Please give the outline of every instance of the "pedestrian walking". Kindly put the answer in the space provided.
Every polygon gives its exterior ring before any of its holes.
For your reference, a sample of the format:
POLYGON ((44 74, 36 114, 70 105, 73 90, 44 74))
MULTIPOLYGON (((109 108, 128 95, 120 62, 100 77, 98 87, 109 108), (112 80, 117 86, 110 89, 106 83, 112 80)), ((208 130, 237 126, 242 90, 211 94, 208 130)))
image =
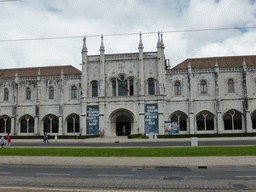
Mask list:
POLYGON ((4 135, 2 135, 0 143, 2 148, 3 148, 5 143, 4 139, 4 135))
POLYGON ((45 143, 49 143, 48 139, 48 135, 49 136, 47 132, 45 134, 45 143))
POLYGON ((43 140, 44 144, 46 141, 46 132, 44 132, 44 136, 43 140))
POLYGON ((11 144, 11 140, 10 133, 8 133, 6 137, 7 143, 6 141, 6 146, 9 146, 10 148, 11 144))
POLYGON ((102 132, 102 136, 104 139, 105 132, 104 128, 102 132))
POLYGON ((102 138, 102 132, 103 131, 99 130, 100 138, 102 138))

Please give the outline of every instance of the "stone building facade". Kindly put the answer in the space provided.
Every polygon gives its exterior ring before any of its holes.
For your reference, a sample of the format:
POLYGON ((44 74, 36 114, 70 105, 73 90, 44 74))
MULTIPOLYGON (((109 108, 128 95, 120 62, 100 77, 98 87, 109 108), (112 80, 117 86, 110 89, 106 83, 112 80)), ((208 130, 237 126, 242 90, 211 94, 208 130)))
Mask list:
POLYGON ((0 70, 0 129, 0 133, 5 134, 9 132, 16 135, 41 135, 45 132, 55 135, 97 134, 104 129, 106 136, 117 136, 141 133, 171 134, 176 133, 182 134, 209 133, 225 133, 256 132, 256 56, 241 56, 206 58, 188 59, 172 68, 164 54, 165 49, 162 35, 158 34, 158 38, 155 52, 143 52, 143 46, 141 34, 137 53, 111 54, 105 54, 105 50, 102 36, 99 55, 87 55, 86 39, 83 40, 82 57, 82 71, 68 65, 63 66, 5 69, 0 70))

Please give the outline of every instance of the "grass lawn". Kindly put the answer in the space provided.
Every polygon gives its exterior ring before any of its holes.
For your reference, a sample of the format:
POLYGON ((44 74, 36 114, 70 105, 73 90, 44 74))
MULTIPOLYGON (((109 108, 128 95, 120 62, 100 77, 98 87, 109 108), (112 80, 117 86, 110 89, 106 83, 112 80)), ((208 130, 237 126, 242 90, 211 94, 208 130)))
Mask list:
POLYGON ((62 156, 85 157, 171 157, 194 156, 256 156, 256 146, 240 146, 238 147, 188 147, 166 148, 0 148, 0 156, 62 156))

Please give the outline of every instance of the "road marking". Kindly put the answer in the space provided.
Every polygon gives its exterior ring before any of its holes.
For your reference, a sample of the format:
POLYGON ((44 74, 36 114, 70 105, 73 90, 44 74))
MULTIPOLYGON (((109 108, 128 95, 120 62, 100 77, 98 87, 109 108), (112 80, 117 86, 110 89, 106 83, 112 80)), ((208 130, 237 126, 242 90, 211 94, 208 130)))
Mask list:
POLYGON ((186 176, 189 177, 199 177, 204 178, 206 176, 186 176))
POLYGON ((0 172, 0 174, 11 174, 11 172, 0 172))
MULTIPOLYGON (((41 187, 43 188, 35 187, 7 187, 1 186, 1 189, 16 190, 16 191, 19 190, 23 190, 21 191, 27 190, 32 191, 30 190, 38 192, 39 191, 44 191, 42 192, 48 191, 52 192, 53 191, 62 192, 60 191, 66 192, 70 192, 68 191, 73 192, 108 192, 111 190, 103 190, 87 189, 71 189, 55 188, 45 188, 41 187)), ((121 192, 130 192, 130 189, 129 191, 125 190, 121 192)), ((113 192, 115 191, 117 192, 120 190, 113 190, 113 192)), ((151 192, 149 191, 143 191, 146 192, 151 192)))
POLYGON ((253 176, 236 176, 234 177, 243 178, 255 178, 256 176, 256 175, 251 175, 253 176))
POLYGON ((72 174, 68 174, 54 173, 34 173, 37 175, 41 175, 54 176, 69 176, 72 174))
POLYGON ((109 177, 132 177, 135 175, 117 175, 103 174, 99 174, 96 176, 109 177))

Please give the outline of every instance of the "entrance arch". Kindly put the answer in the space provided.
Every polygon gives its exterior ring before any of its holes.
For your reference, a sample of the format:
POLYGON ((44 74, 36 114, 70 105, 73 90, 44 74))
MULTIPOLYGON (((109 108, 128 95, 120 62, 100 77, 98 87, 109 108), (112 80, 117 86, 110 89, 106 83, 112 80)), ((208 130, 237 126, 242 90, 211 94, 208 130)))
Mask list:
POLYGON ((117 117, 116 122, 116 136, 126 136, 131 134, 131 121, 129 117, 125 115, 121 115, 117 117))
POLYGON ((135 131, 133 131, 134 123, 134 116, 132 112, 126 109, 119 109, 115 111, 110 115, 111 129, 111 135, 120 136, 126 136, 131 134, 135 131))

